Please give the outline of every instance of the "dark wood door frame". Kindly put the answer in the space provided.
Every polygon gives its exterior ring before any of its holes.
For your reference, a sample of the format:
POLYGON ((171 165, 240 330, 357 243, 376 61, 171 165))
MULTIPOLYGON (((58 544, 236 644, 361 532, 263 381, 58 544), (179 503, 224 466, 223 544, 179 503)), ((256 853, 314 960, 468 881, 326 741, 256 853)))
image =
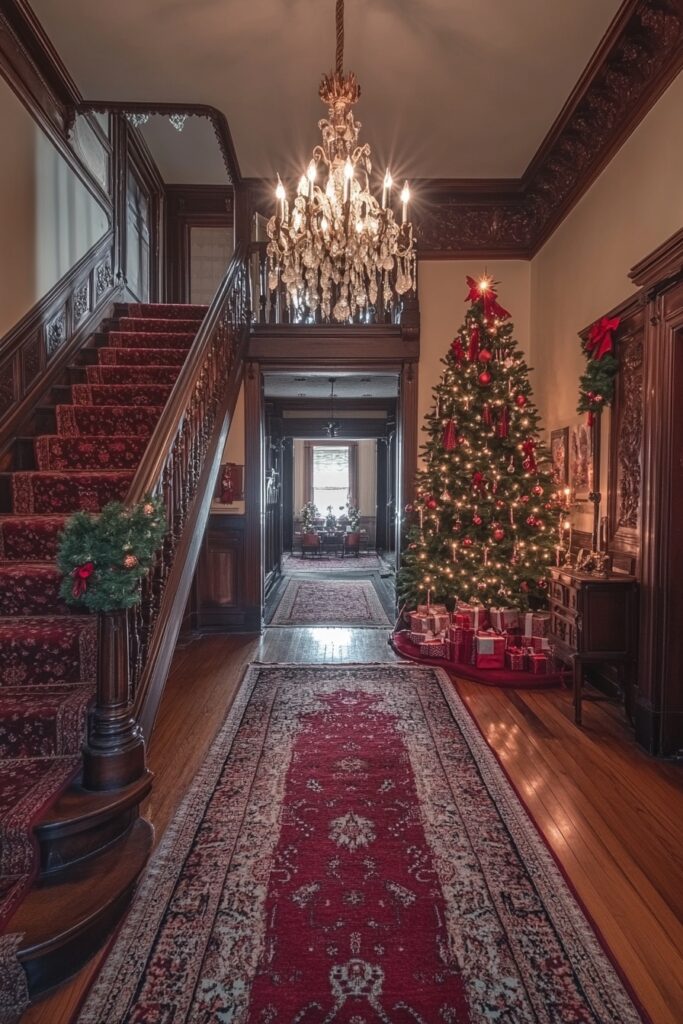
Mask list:
MULTIPOLYGON (((261 624, 264 599, 264 567, 263 562, 264 540, 264 461, 263 454, 265 411, 263 388, 263 370, 285 370, 293 372, 331 371, 396 373, 399 392, 397 403, 396 432, 398 442, 396 499, 395 508, 396 536, 400 537, 404 505, 412 498, 417 461, 417 398, 419 343, 413 338, 407 358, 406 344, 399 336, 390 343, 387 338, 380 358, 376 351, 364 358, 359 352, 360 344, 354 344, 352 353, 348 354, 338 344, 331 348, 319 339, 304 347, 300 335, 295 349, 305 347, 308 351, 295 359, 291 345, 284 346, 288 356, 283 360, 283 341, 267 348, 259 338, 251 348, 245 378, 245 481, 246 527, 245 547, 246 597, 249 621, 261 624)), ((358 343, 364 329, 360 328, 354 332, 354 341, 358 343)))

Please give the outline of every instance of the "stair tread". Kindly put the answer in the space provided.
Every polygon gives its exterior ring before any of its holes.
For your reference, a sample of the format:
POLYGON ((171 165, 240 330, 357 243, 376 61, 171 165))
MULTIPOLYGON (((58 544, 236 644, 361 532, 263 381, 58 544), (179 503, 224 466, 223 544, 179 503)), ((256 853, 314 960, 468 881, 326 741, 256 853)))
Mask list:
POLYGON ((30 891, 9 920, 7 928, 9 932, 17 932, 23 935, 18 954, 20 961, 24 962, 44 953, 51 948, 58 948, 86 928, 106 911, 107 907, 133 885, 145 866, 152 848, 154 832, 152 826, 143 819, 137 819, 128 832, 107 847, 95 854, 39 881, 30 891))
POLYGON ((87 828, 100 817, 116 814, 122 810, 140 803, 148 793, 152 785, 153 773, 147 769, 142 776, 129 785, 115 790, 95 791, 84 789, 77 780, 63 792, 42 818, 35 831, 41 839, 57 831, 76 831, 87 828))

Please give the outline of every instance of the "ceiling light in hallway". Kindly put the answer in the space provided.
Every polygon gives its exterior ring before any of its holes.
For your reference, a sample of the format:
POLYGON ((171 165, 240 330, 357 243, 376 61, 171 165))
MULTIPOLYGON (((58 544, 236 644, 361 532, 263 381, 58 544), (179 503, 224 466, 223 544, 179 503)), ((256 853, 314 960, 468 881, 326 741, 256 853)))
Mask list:
POLYGON ((412 226, 408 218, 410 191, 407 181, 400 192, 400 225, 391 206, 394 183, 388 169, 383 177, 381 202, 369 191, 372 169, 370 145, 358 145, 359 123, 354 118, 352 108, 361 94, 354 72, 343 74, 344 0, 336 0, 336 71, 323 77, 318 94, 328 107, 328 118, 319 122, 323 144, 316 146, 305 173, 301 176, 293 200, 289 202, 286 189, 279 176, 275 192, 276 209, 268 224, 269 288, 274 291, 283 284, 293 321, 334 320, 338 322, 382 320, 400 303, 400 297, 415 288, 416 258, 412 226))

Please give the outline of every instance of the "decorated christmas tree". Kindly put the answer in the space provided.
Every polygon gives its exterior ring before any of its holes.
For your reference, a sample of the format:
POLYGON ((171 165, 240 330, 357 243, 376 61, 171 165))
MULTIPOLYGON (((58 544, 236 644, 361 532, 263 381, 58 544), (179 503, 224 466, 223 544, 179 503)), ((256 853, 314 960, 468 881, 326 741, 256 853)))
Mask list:
POLYGON ((418 473, 415 502, 407 508, 410 520, 398 583, 400 595, 408 609, 426 601, 443 602, 452 608, 457 600, 497 607, 524 609, 542 604, 547 588, 547 568, 554 558, 557 535, 554 529, 556 507, 546 453, 539 440, 539 415, 532 399, 528 365, 514 338, 510 314, 499 304, 493 282, 488 277, 477 281, 467 277, 469 310, 444 359, 440 382, 433 388, 434 406, 425 419, 426 443, 422 448, 424 470, 418 473))

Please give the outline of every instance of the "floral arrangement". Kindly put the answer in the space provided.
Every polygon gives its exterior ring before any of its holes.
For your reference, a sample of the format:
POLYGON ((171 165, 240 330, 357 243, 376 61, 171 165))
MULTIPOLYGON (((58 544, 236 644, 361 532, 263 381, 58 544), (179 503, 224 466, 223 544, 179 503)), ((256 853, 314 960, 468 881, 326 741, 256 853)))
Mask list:
POLYGON ((300 511, 300 517, 301 519, 303 532, 310 533, 314 531, 315 523, 319 516, 317 507, 313 501, 309 501, 304 504, 300 511))
POLYGON ((327 506, 325 521, 325 528, 330 531, 336 530, 337 525, 337 518, 333 511, 332 505, 327 506))
POLYGON ((162 543, 167 528, 163 503, 157 498, 146 496, 141 502, 129 508, 118 502, 108 503, 97 516, 81 510, 70 517, 61 536, 56 563, 64 576, 61 586, 61 596, 67 603, 87 608, 92 611, 111 611, 128 608, 140 601, 140 582, 149 570, 162 543))
POLYGON ((618 329, 620 321, 618 317, 603 317, 592 325, 582 346, 587 362, 586 370, 580 378, 578 412, 588 412, 588 421, 591 426, 595 415, 612 402, 614 395, 615 378, 619 367, 618 359, 616 355, 613 334, 618 329))
POLYGON ((359 532, 361 517, 359 507, 349 504, 346 507, 345 519, 346 518, 350 532, 359 532))

